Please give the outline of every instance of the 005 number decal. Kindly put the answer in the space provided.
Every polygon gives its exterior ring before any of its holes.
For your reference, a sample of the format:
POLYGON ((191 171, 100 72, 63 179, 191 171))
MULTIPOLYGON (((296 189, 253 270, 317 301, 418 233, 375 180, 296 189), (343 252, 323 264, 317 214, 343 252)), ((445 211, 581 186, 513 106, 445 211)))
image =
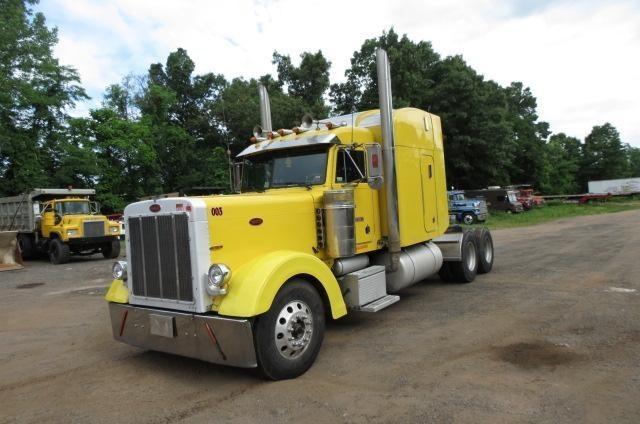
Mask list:
POLYGON ((212 207, 211 210, 211 214, 214 216, 221 216, 223 215, 223 211, 222 207, 212 207))

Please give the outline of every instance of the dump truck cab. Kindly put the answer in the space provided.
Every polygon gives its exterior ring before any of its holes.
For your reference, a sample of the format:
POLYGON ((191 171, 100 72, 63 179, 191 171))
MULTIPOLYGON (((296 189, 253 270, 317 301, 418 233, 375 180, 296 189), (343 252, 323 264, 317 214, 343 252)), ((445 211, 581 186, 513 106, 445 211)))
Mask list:
POLYGON ((251 144, 238 155, 235 169, 236 193, 225 195, 158 198, 130 204, 125 208, 127 260, 114 263, 114 280, 107 294, 114 338, 133 345, 240 367, 259 367, 269 379, 295 378, 311 366, 323 341, 325 319, 338 319, 353 310, 375 313, 397 302, 403 289, 441 271, 443 279, 473 281, 477 272, 488 272, 494 257, 489 232, 472 233, 449 229, 444 153, 439 117, 415 108, 391 109, 389 84, 383 80, 385 87, 380 109, 317 120, 304 118, 301 127, 272 131, 266 90, 261 86, 262 126, 255 128, 251 144))

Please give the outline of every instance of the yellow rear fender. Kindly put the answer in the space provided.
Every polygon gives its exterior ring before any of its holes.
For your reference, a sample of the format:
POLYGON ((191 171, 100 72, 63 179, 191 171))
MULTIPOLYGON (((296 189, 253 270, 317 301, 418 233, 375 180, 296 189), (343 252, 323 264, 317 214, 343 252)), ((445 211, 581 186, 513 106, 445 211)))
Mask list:
POLYGON ((278 291, 286 282, 295 277, 305 278, 325 293, 320 293, 328 303, 334 320, 347 314, 346 306, 338 282, 328 266, 315 256, 294 251, 281 250, 272 252, 256 258, 246 263, 238 270, 232 270, 232 276, 229 282, 228 294, 219 298, 218 311, 220 315, 243 317, 252 317, 268 311, 278 291))

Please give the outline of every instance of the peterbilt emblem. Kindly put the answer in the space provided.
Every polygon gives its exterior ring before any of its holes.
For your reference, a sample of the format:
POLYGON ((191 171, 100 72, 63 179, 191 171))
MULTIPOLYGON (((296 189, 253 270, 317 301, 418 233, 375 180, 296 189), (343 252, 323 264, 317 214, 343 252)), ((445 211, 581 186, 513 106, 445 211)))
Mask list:
POLYGON ((159 204, 155 203, 151 205, 150 204, 149 209, 150 211, 156 213, 160 211, 161 210, 161 206, 159 204))

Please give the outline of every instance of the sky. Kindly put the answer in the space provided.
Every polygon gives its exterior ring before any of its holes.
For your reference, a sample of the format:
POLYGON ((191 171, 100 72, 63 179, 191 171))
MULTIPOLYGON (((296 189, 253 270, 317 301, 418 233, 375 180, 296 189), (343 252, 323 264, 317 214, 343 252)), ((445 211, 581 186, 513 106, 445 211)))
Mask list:
POLYGON ((521 80, 537 96, 540 120, 549 122, 554 133, 563 132, 583 140, 593 126, 609 122, 619 129, 623 141, 640 148, 640 0, 385 0, 352 1, 340 0, 307 1, 297 0, 42 0, 36 9, 44 13, 49 25, 58 27, 59 41, 55 52, 62 63, 77 68, 91 100, 79 105, 74 114, 83 114, 100 104, 104 90, 109 84, 119 83, 126 74, 144 74, 151 63, 165 62, 169 52, 184 47, 196 64, 196 73, 219 72, 229 79, 241 76, 247 78, 276 73, 271 61, 273 50, 290 55, 296 64, 301 52, 321 50, 331 62, 331 83, 343 81, 352 56, 365 39, 377 37, 391 27, 415 41, 428 40, 442 56, 460 54, 479 73, 504 85, 521 80))

